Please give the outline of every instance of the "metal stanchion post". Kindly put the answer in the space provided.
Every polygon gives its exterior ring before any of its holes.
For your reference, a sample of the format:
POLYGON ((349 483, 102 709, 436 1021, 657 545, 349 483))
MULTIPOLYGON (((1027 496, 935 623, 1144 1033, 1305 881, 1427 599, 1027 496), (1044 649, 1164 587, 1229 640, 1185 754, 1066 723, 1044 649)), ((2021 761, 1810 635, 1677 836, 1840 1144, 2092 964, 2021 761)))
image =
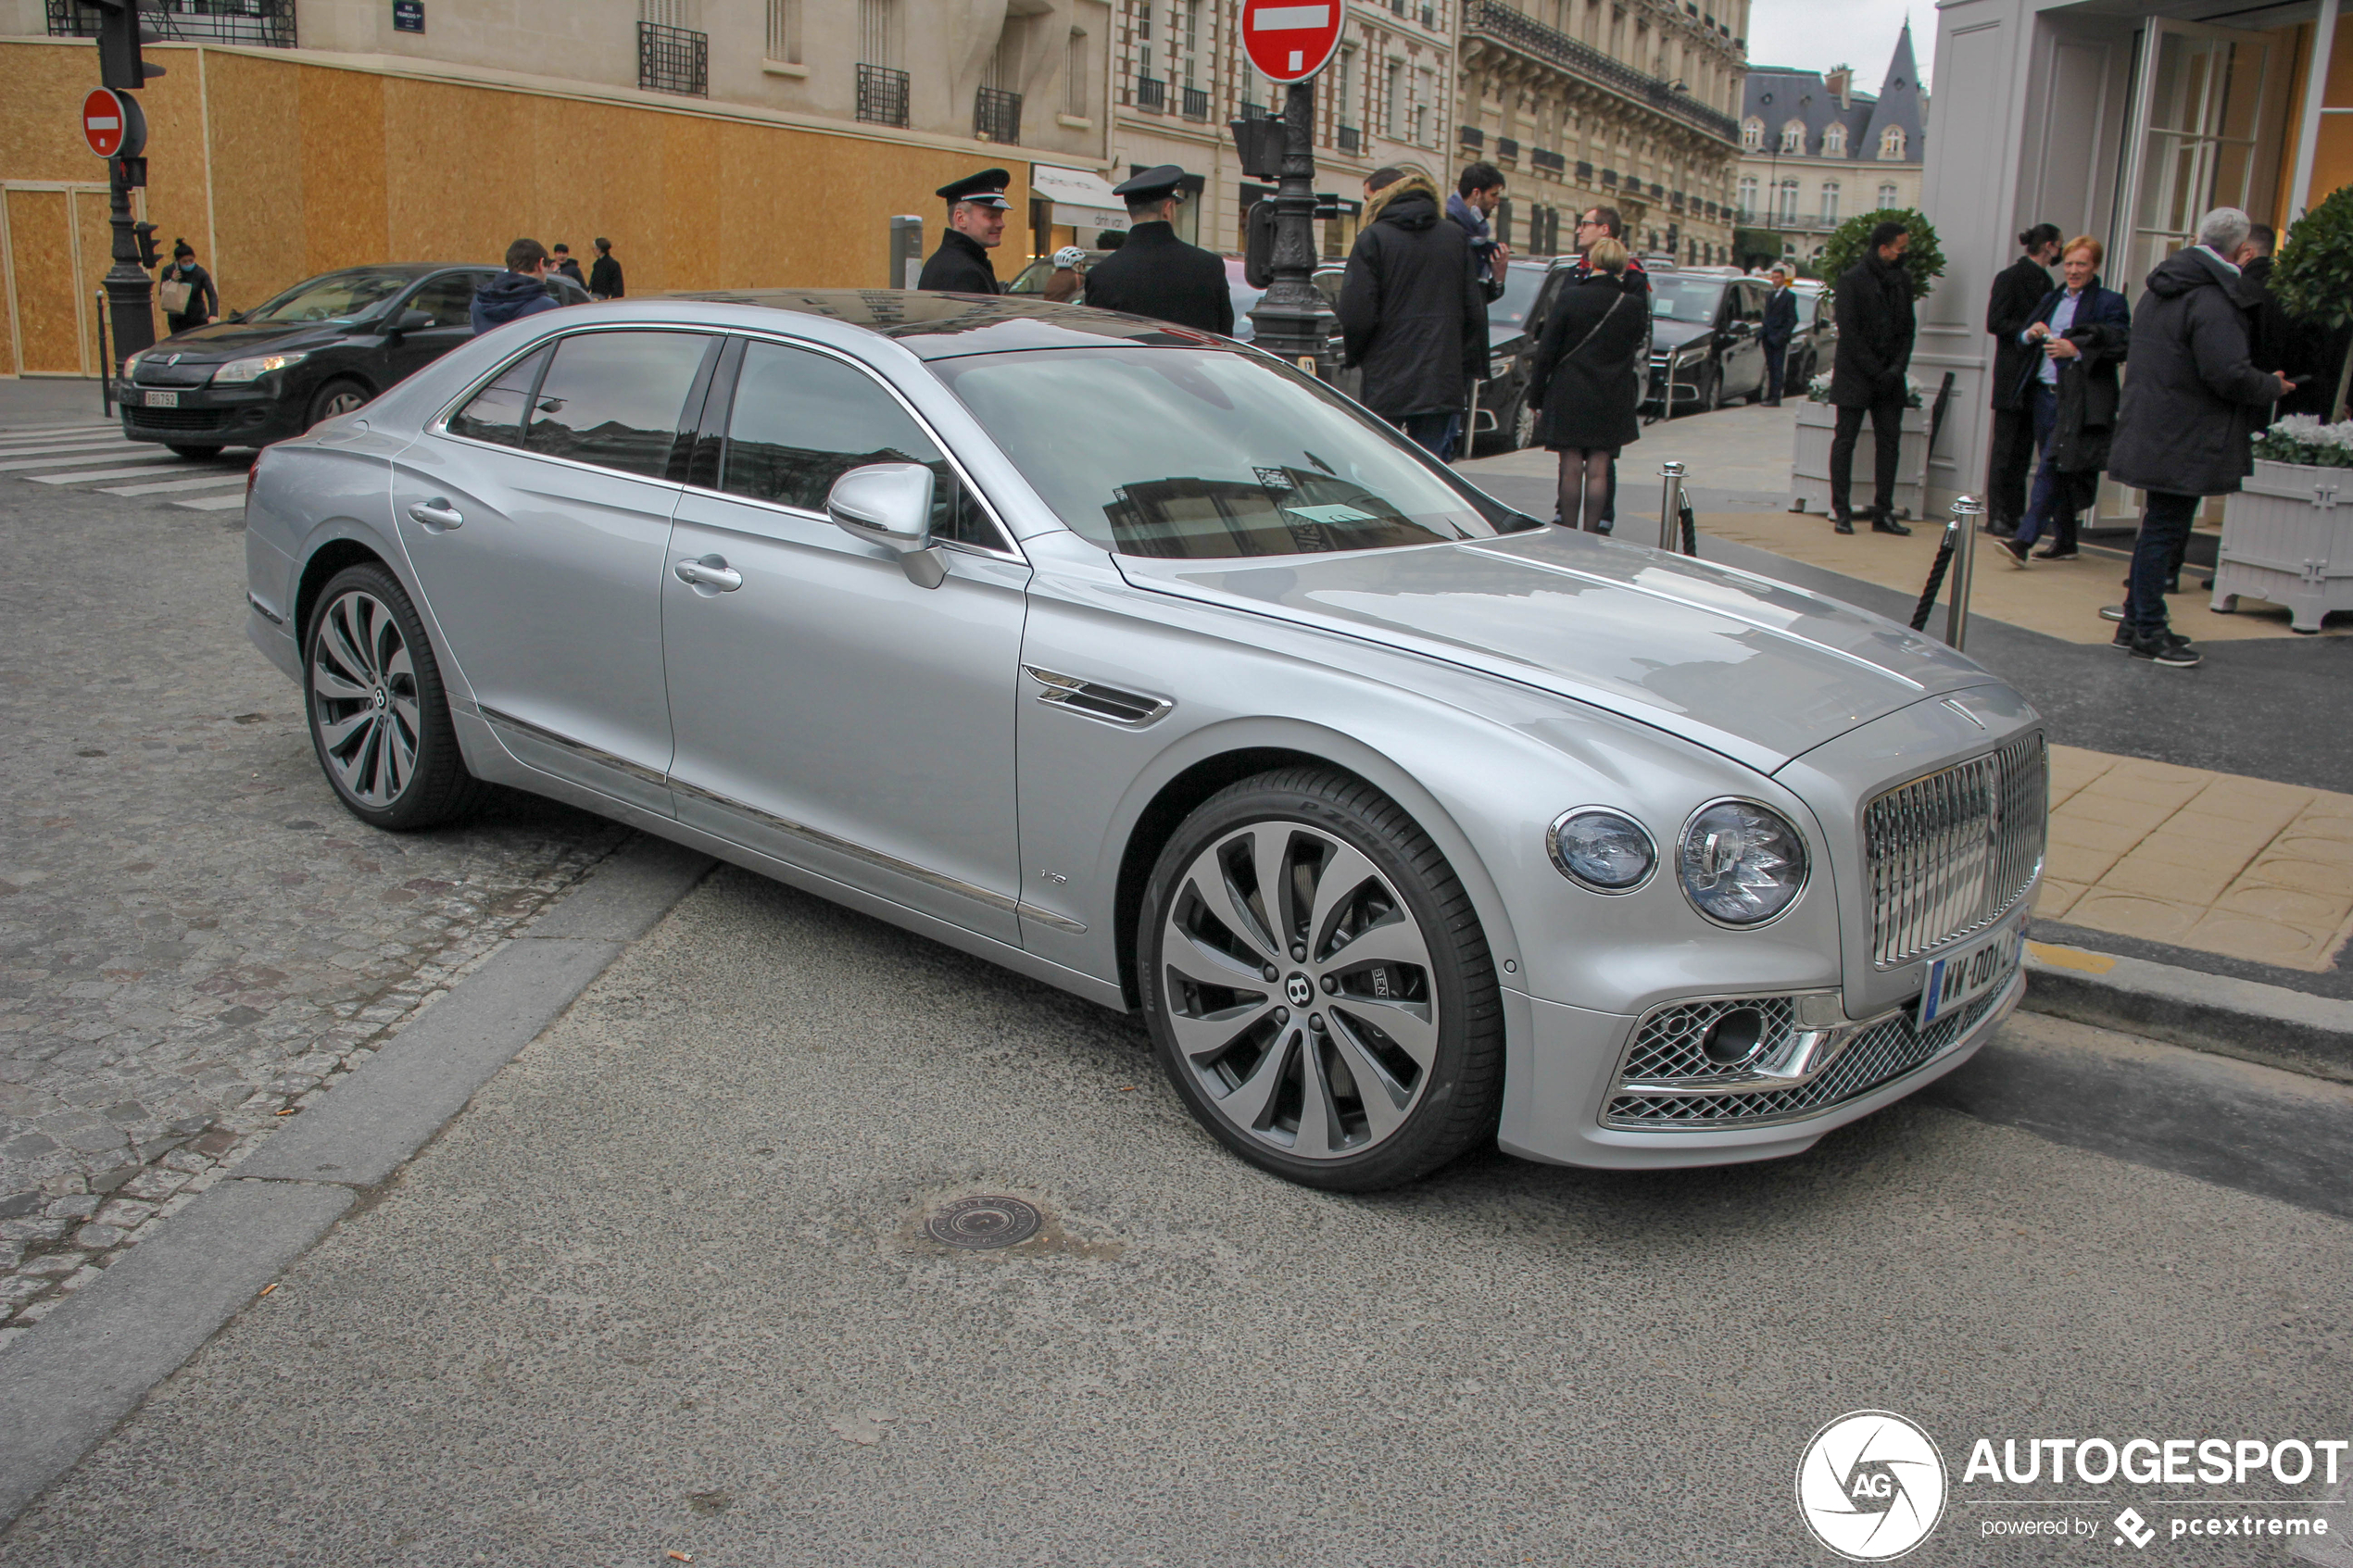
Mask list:
POLYGON ((1670 461, 1663 464, 1660 471, 1663 482, 1658 548, 1672 553, 1676 547, 1682 480, 1685 472, 1684 464, 1670 461))
POLYGON ((1950 506, 1956 541, 1952 566, 1946 638, 1948 645, 1957 651, 1964 647, 1972 580, 1972 568, 1976 528, 1973 521, 1984 511, 1980 499, 1965 495, 1957 497, 1950 506))

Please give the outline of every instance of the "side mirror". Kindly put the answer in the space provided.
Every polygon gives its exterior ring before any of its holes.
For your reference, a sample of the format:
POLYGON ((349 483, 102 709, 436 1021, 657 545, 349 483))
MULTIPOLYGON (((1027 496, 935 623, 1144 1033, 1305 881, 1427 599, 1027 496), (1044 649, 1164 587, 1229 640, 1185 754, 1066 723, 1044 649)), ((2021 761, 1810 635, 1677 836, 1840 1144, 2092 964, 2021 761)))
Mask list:
POLYGON ((417 309, 409 309, 402 312, 390 326, 394 332, 405 332, 429 329, 435 324, 434 319, 427 312, 417 309))
POLYGON ((910 581, 923 588, 937 587, 947 571, 930 537, 930 518, 935 474, 928 467, 912 463, 887 463, 864 466, 841 475, 833 484, 826 498, 826 511, 835 524, 852 536, 895 555, 910 581))

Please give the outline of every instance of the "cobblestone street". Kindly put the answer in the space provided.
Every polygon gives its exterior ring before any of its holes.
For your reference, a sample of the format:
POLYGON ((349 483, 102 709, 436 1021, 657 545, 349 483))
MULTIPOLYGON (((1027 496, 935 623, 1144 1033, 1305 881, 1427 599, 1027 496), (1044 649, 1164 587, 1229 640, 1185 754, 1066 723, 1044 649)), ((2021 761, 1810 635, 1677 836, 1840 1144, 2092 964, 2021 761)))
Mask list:
POLYGON ((507 796, 471 825, 407 838, 372 832, 344 813, 319 775, 294 689, 243 635, 243 534, 214 517, 148 509, 94 495, 0 495, 0 1343, 15 1336, 145 1236, 293 1115, 625 836, 623 829, 547 802, 507 796))

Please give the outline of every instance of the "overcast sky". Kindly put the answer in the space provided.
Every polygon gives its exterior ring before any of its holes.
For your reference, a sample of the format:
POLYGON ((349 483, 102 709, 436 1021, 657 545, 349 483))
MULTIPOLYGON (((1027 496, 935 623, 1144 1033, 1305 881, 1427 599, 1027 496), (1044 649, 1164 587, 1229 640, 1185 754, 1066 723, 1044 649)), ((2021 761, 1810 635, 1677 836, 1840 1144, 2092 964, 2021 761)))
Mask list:
POLYGON ((1913 42, 1923 82, 1931 82, 1936 14, 1929 0, 1753 0, 1747 56, 1752 64, 1823 70, 1843 62, 1856 67, 1858 88, 1876 93, 1907 13, 1913 21, 1913 42))

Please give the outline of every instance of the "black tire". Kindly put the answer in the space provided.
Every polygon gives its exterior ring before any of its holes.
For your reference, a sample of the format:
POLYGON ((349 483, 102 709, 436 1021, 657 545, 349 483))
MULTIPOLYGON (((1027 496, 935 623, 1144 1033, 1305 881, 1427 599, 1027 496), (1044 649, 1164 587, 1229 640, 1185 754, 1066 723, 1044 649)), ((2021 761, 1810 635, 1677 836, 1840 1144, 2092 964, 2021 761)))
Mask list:
POLYGON ((1711 363, 1701 386, 1697 400, 1697 411, 1704 413, 1716 411, 1723 407, 1723 370, 1720 363, 1711 363))
POLYGON ((467 771, 457 741, 434 652, 411 601, 395 576, 379 563, 366 561, 337 573, 321 592, 304 634, 302 669, 306 721, 322 772, 345 809, 371 826, 392 832, 420 832, 464 816, 478 806, 488 788, 467 771), (366 695, 345 697, 333 692, 338 684, 366 695))
MULTIPOLYGON (((1164 847, 1143 895, 1137 924, 1137 967, 1141 1002, 1163 1067, 1198 1121, 1231 1152, 1285 1179, 1324 1190, 1365 1192, 1412 1182, 1494 1138, 1504 1085, 1504 1024, 1493 960, 1470 898, 1439 850, 1404 810, 1369 784, 1331 770, 1302 766, 1259 775, 1230 785, 1193 810, 1164 847), (1401 898, 1428 953, 1420 993, 1437 1005, 1436 1041, 1400 1124, 1358 1151, 1302 1159, 1245 1131, 1216 1107, 1172 1025, 1165 935, 1196 861, 1225 839, 1260 825, 1300 827, 1357 851, 1401 898)), ((1326 1036, 1293 1032, 1299 1045, 1338 1052, 1326 1036)), ((1350 1000, 1343 983, 1341 996, 1311 1005, 1335 1013, 1350 1000)), ((1285 1048, 1279 1035, 1265 1050, 1285 1048)))
POLYGON ((1535 427, 1538 410, 1530 407, 1527 393, 1525 389, 1514 404, 1511 430, 1511 450, 1528 449, 1535 445, 1535 427))
POLYGON ((306 431, 329 418, 352 411, 369 401, 372 395, 362 383, 349 377, 337 377, 323 383, 314 392, 307 407, 304 426, 306 431))
POLYGON ((218 458, 222 448, 217 445, 202 445, 173 443, 166 443, 167 450, 182 458, 192 460, 207 460, 218 458))

